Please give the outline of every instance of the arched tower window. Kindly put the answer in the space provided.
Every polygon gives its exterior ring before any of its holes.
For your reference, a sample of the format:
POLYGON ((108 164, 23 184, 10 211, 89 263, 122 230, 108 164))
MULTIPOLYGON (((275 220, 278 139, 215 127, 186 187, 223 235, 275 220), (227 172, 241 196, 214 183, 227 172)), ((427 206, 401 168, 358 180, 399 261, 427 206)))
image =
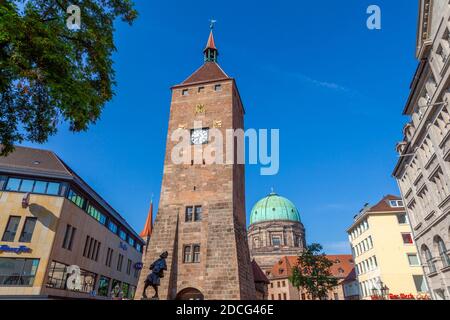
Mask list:
POLYGON ((433 258, 431 252, 427 246, 423 244, 422 249, 422 253, 427 263, 429 269, 429 273, 435 273, 436 271, 436 267, 434 261, 433 263, 433 258))
POLYGON ((435 236, 434 241, 438 248, 438 251, 444 268, 449 267, 450 265, 450 258, 448 254, 447 255, 447 250, 446 246, 444 242, 440 236, 435 236))

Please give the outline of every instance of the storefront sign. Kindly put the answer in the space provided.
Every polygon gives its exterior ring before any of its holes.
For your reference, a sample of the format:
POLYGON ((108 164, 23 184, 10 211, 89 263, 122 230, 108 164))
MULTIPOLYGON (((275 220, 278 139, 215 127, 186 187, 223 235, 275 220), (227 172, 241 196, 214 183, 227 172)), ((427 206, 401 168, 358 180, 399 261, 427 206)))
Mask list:
POLYGON ((143 267, 143 263, 141 262, 137 262, 136 264, 135 262, 134 268, 137 270, 141 270, 143 267))
POLYGON ((31 249, 28 247, 27 246, 11 247, 7 245, 1 245, 0 248, 0 252, 10 252, 18 254, 23 253, 27 253, 31 252, 31 249))

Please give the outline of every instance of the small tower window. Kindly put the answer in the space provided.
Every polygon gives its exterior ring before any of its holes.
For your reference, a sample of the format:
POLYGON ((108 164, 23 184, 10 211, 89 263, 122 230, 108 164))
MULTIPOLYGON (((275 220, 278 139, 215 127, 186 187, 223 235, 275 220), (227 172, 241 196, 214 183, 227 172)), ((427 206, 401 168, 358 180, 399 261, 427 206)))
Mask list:
POLYGON ((215 91, 222 91, 222 88, 221 84, 216 84, 214 88, 215 91))
POLYGON ((189 90, 187 89, 183 89, 182 92, 182 96, 185 96, 189 95, 189 90))
POLYGON ((203 86, 202 86, 198 88, 198 93, 204 92, 205 87, 203 86))

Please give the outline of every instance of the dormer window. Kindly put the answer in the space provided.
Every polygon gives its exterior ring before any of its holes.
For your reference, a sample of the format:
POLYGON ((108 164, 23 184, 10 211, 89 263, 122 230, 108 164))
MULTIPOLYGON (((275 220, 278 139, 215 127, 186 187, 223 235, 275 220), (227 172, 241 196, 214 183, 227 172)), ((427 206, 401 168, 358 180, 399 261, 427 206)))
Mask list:
POLYGON ((403 202, 402 200, 390 200, 389 203, 391 207, 395 208, 404 207, 403 202))

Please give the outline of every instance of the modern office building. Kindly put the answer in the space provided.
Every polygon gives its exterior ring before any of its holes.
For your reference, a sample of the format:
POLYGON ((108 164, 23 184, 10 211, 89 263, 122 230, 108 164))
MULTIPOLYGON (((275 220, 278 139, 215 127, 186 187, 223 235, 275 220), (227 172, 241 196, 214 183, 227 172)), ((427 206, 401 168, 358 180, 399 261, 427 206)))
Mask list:
POLYGON ((20 147, 16 147, 15 151, 6 157, 0 157, 0 299, 11 298, 51 298, 106 299, 117 296, 125 298, 133 298, 140 272, 144 241, 115 210, 54 153, 50 151, 20 147))
POLYGON ((397 148, 400 157, 393 173, 398 182, 413 229, 414 237, 418 247, 430 289, 434 299, 450 299, 450 260, 449 256, 450 240, 450 108, 449 104, 450 90, 450 23, 450 4, 448 0, 420 0, 416 54, 419 64, 411 83, 409 96, 403 114, 409 116, 411 120, 406 124, 403 130, 404 137, 402 142, 398 143, 397 148))
POLYGON ((366 300, 382 298, 411 297, 418 299, 427 297, 427 288, 407 215, 401 198, 391 195, 387 195, 374 206, 367 205, 354 217, 354 221, 347 231, 348 233, 354 259, 357 278, 360 286, 360 297, 366 300))

